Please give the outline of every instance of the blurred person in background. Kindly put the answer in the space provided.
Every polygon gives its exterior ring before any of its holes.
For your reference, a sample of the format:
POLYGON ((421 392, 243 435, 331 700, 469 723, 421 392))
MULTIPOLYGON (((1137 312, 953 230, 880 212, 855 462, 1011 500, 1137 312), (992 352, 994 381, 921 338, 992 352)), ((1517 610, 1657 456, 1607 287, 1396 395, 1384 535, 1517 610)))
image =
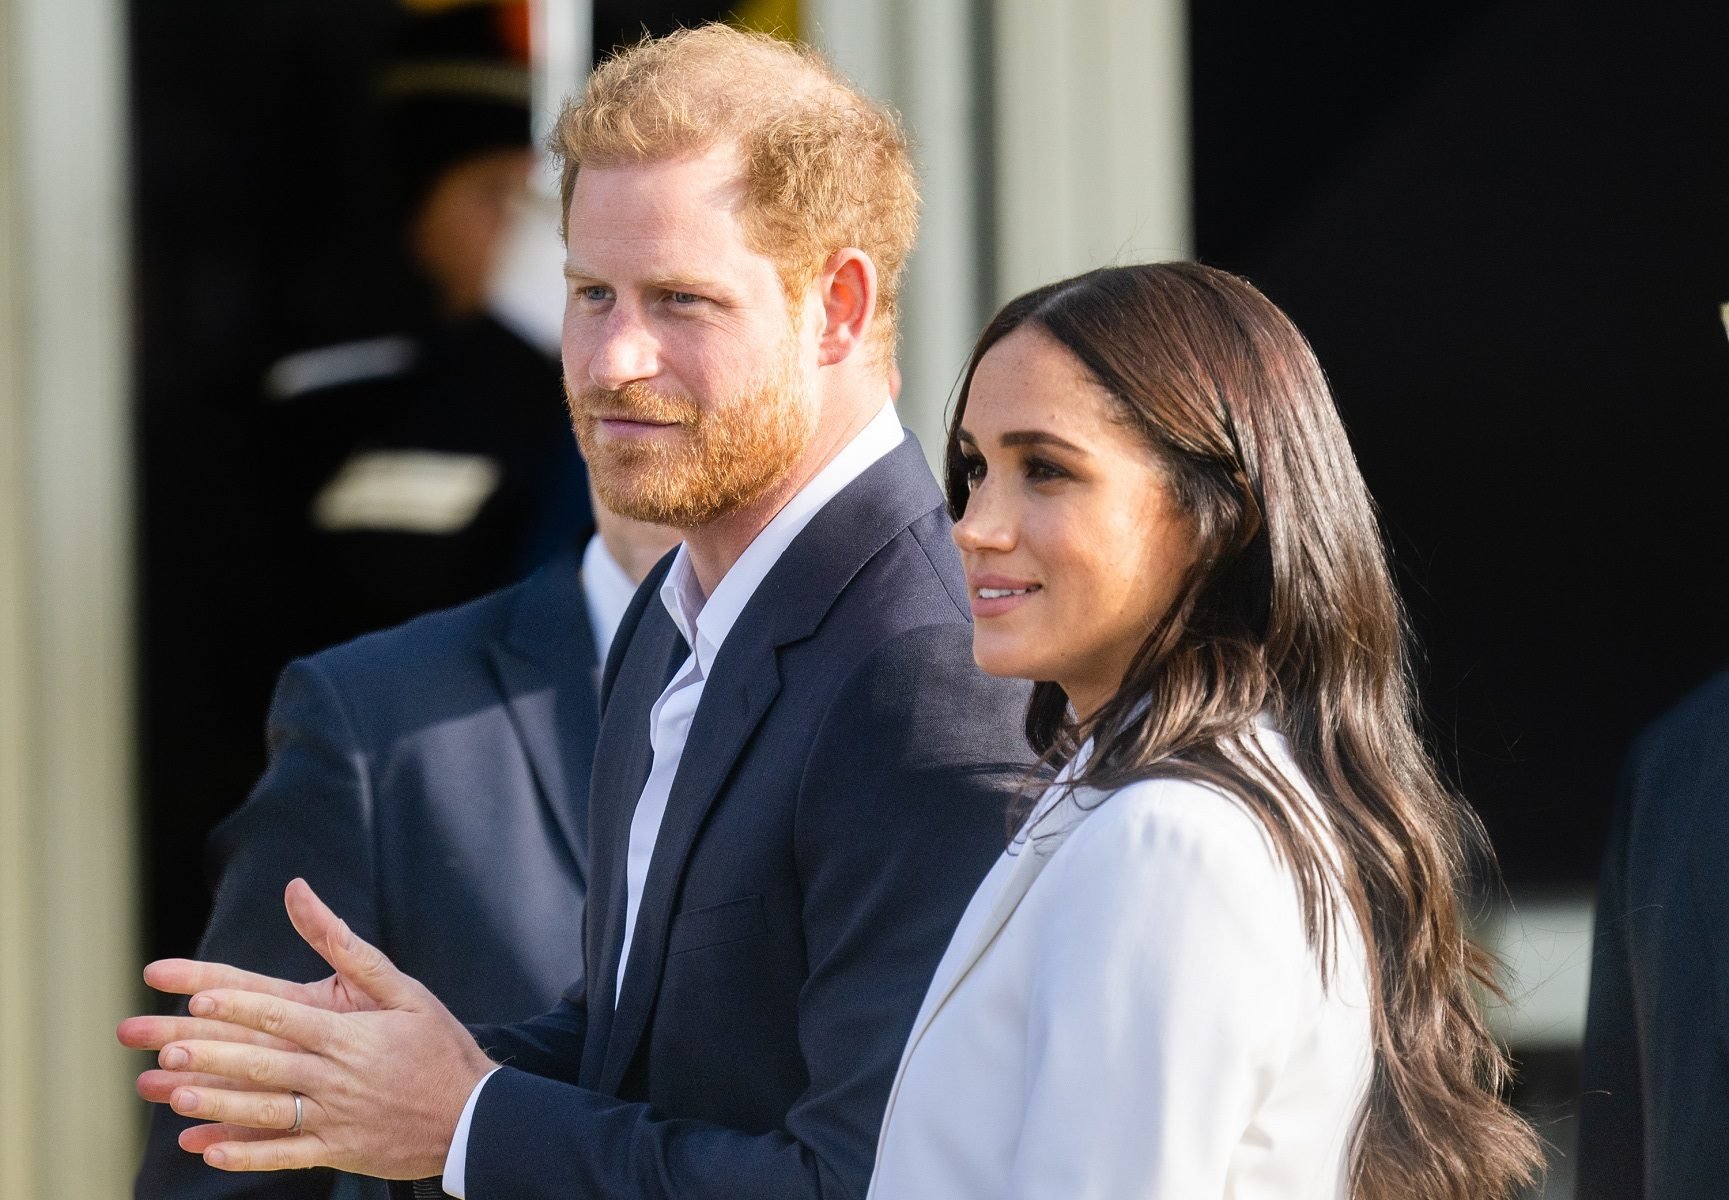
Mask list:
MULTIPOLYGON (((141 741, 147 849, 147 938, 155 955, 190 954, 210 913, 200 861, 207 834, 245 795, 266 764, 261 715, 288 660, 517 581, 587 528, 584 470, 574 451, 553 361, 562 303, 556 201, 523 204, 531 149, 524 4, 488 0, 363 0, 335 5, 225 6, 206 1, 141 8, 136 33, 141 124, 141 741)), ((595 5, 594 40, 600 48, 720 14, 715 0, 611 0, 595 5)))
MULTIPOLYGON (((430 985, 465 1021, 505 1022, 540 1014, 582 979, 589 777, 599 720, 598 671, 636 586, 677 537, 663 527, 617 517, 596 501, 597 533, 569 546, 525 582, 457 609, 435 613, 295 662, 282 674, 269 719, 271 762, 248 801, 214 832, 208 852, 217 895, 200 956, 291 979, 315 979, 324 966, 285 919, 281 899, 287 881, 301 875, 340 905, 353 927, 430 985)), ((385 1196, 384 1185, 322 1169, 267 1177, 218 1172, 178 1147, 177 1137, 194 1122, 159 1106, 134 1194, 142 1200, 257 1198, 300 1200, 385 1196)))
MULTIPOLYGON (((355 132, 330 133, 327 162, 290 158, 291 129, 265 125, 251 136, 283 141, 282 157, 305 173, 356 165, 338 151, 344 138, 369 148, 369 179, 328 178, 329 191, 373 198, 354 205, 354 220, 391 245, 344 275, 315 259, 301 276, 281 261, 251 286, 316 294, 345 279, 350 295, 331 295, 329 331, 350 335, 252 366, 233 442, 167 450, 156 471, 185 468, 180 512, 157 511, 150 550, 156 580, 147 633, 146 699, 155 939, 165 950, 190 951, 210 911, 197 864, 208 833, 241 799, 264 766, 262 721, 273 683, 290 660, 516 583, 591 527, 584 470, 565 413, 554 353, 562 300, 555 205, 538 218, 528 199, 531 166, 526 4, 483 0, 435 10, 391 2, 389 45, 355 90, 371 103, 353 113, 355 132)), ((333 227, 323 235, 332 255, 361 235, 333 227)), ((275 217, 286 240, 300 212, 275 217)), ((295 77, 293 85, 311 92, 320 83, 295 77)))
POLYGON ((396 54, 377 79, 382 115, 381 154, 389 205, 420 292, 420 318, 398 332, 297 351, 274 363, 265 374, 260 484, 268 556, 259 580, 261 634, 273 641, 275 662, 482 595, 524 577, 590 522, 585 476, 562 400, 555 358, 562 299, 555 208, 531 204, 529 5, 503 0, 440 5, 409 3, 396 54))
POLYGON ((1729 873, 1724 864, 1729 852, 1729 672, 1717 675, 1644 731, 1626 761, 1600 878, 1582 1069, 1577 1194, 1580 1200, 1713 1200, 1729 1192, 1729 873))

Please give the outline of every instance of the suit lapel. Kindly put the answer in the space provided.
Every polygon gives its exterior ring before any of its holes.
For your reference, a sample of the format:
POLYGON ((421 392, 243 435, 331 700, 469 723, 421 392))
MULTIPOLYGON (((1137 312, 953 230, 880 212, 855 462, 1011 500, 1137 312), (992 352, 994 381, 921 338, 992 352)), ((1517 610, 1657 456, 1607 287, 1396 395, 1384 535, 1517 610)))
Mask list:
MULTIPOLYGON (((616 665, 598 742, 591 791, 591 833, 596 850, 588 895, 586 961, 589 1001, 590 1046, 608 1045, 615 1016, 614 998, 627 905, 627 870, 631 819, 653 764, 648 712, 689 651, 656 595, 648 596, 640 619, 628 630, 629 642, 611 657, 616 665)), ((582 1079, 585 1086, 595 1087, 604 1065, 601 1055, 584 1052, 582 1079)), ((652 575, 642 587, 658 589, 661 572, 652 575)))
MULTIPOLYGON (((813 634, 848 583, 878 551, 914 521, 942 502, 916 440, 909 436, 819 511, 764 578, 725 640, 704 687, 656 841, 632 938, 631 958, 610 1029, 599 1088, 615 1093, 637 1052, 658 995, 670 927, 686 867, 708 815, 781 688, 778 651, 813 634)), ((608 930, 609 956, 615 971, 623 933, 624 892, 617 895, 618 926, 608 930)), ((612 847, 620 865, 628 859, 628 818, 621 843, 612 847)), ((644 724, 652 699, 639 710, 644 724)))
MULTIPOLYGON (((657 995, 678 887, 701 827, 723 785, 781 687, 774 649, 758 637, 749 657, 730 654, 739 631, 736 627, 717 659, 712 677, 706 683, 670 793, 645 881, 625 977, 615 1013, 600 1085, 602 1092, 615 1093, 640 1042, 657 995)), ((624 935, 620 921, 612 955, 614 963, 624 935)), ((621 862, 628 858, 628 827, 625 844, 617 848, 621 862)))
POLYGON ((522 586, 506 634, 490 647, 490 656, 510 718, 521 742, 553 824, 586 880, 589 863, 587 824, 588 783, 599 716, 595 679, 596 653, 574 547, 556 556, 522 586))

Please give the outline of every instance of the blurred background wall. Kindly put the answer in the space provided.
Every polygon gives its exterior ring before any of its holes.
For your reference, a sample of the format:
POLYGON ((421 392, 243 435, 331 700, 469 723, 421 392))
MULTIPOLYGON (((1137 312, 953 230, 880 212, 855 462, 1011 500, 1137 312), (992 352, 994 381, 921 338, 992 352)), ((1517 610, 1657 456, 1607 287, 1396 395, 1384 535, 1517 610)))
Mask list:
POLYGON ((133 702, 133 385, 127 294, 132 239, 127 220, 128 170, 124 12, 108 0, 7 0, 0 4, 0 1195, 52 1197, 119 1196, 134 1164, 136 1102, 127 1095, 131 1061, 112 1041, 113 1016, 134 997, 140 916, 133 702))
MULTIPOLYGON (((1483 902, 1483 931, 1515 964, 1520 1008, 1500 1014, 1527 1073, 1523 1093, 1557 1147, 1550 1197, 1569 1195, 1567 1106, 1576 1078, 1591 886, 1619 759, 1636 728, 1727 659, 1718 458, 1729 434, 1729 349, 1717 313, 1729 293, 1729 94, 1718 85, 1729 12, 1668 0, 1639 9, 1553 0, 1462 0, 1441 10, 1284 0, 780 0, 747 4, 547 0, 541 14, 601 52, 641 32, 719 16, 809 36, 908 118, 926 171, 926 224, 908 286, 902 413, 932 453, 971 337, 998 302, 1035 283, 1106 262, 1191 255, 1247 275, 1290 312, 1317 345, 1383 513, 1424 655, 1421 670, 1438 753, 1491 827, 1510 889, 1483 902)), ((237 497, 254 472, 263 375, 296 350, 384 333, 406 308, 398 247, 380 212, 373 82, 405 13, 393 0, 0 0, 0 800, 0 1195, 122 1195, 139 1117, 111 1023, 146 1002, 134 981, 142 958, 191 949, 208 903, 199 855, 205 831, 242 798, 263 762, 262 711, 275 667, 233 597, 277 569, 237 497)))

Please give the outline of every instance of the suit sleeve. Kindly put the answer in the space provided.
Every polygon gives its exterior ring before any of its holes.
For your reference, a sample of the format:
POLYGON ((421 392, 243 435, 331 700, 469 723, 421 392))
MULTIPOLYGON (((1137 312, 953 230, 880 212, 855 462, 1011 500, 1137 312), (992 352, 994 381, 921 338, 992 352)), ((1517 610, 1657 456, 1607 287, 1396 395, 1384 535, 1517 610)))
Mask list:
POLYGON ((587 1024, 586 983, 580 978, 567 989, 554 1009, 530 1020, 509 1025, 473 1025, 468 1027, 478 1043, 493 1061, 538 1076, 575 1084, 581 1060, 587 1024))
POLYGON ((1630 924, 1642 916, 1631 912, 1626 883, 1626 864, 1642 755, 1636 752, 1623 772, 1619 796, 1599 880, 1586 1027, 1584 1036, 1578 1142, 1578 1200, 1641 1200, 1645 1197, 1643 1088, 1640 1040, 1635 1018, 1635 1002, 1630 953, 1630 924))
POLYGON ((866 1192, 881 1117, 902 1047, 937 962, 973 890, 1005 843, 1006 800, 1027 775, 1027 752, 1019 728, 1026 694, 1022 685, 985 678, 972 664, 968 626, 956 624, 915 630, 880 648, 843 683, 821 720, 802 771, 794 851, 804 891, 803 922, 810 970, 799 999, 799 1034, 810 1081, 780 1130, 753 1134, 695 1121, 663 1119, 649 1108, 505 1068, 481 1091, 468 1151, 469 1200, 582 1196, 597 1200, 859 1200, 866 1192))
MULTIPOLYGON (((378 941, 378 914, 374 898, 370 787, 365 760, 338 689, 314 659, 291 663, 279 681, 268 719, 270 762, 247 802, 213 831, 207 853, 216 891, 212 915, 199 950, 199 957, 302 982, 324 977, 331 969, 296 935, 285 913, 283 895, 288 880, 301 875, 364 939, 378 941)), ((164 1106, 155 1106, 145 1156, 134 1190, 139 1200, 212 1200, 243 1197, 267 1200, 309 1200, 331 1196, 337 1174, 326 1169, 270 1175, 245 1175, 216 1171, 176 1145, 177 1134, 192 1123, 164 1106)))

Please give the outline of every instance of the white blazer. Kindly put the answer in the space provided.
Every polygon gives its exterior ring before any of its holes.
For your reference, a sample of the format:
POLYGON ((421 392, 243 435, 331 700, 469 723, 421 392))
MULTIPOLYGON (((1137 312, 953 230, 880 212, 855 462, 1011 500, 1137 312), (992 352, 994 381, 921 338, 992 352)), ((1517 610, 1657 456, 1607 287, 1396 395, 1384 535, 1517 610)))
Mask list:
MULTIPOLYGON (((1305 940, 1297 892, 1258 819, 1233 799, 1188 781, 1156 779, 1106 794, 1054 786, 974 896, 933 979, 899 1066, 881 1132, 869 1200, 1333 1200, 1347 1195, 1348 1146, 1364 1105, 1371 1064, 1371 1025, 1364 944, 1349 913, 1342 914, 1334 975, 1324 989, 1319 961, 1305 940)), ((1311 798, 1281 736, 1264 727, 1257 734, 1272 760, 1311 798)))

